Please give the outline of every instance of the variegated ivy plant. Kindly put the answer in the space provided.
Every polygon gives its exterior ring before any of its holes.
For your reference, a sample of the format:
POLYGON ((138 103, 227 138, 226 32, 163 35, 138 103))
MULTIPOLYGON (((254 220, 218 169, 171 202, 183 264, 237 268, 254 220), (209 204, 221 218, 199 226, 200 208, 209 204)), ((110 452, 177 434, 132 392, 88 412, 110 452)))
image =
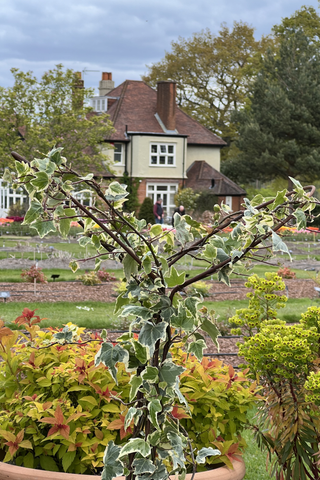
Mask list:
MULTIPOLYGON (((108 367, 113 378, 117 381, 117 362, 124 362, 128 370, 135 373, 130 379, 131 390, 125 424, 130 425, 133 419, 135 427, 131 439, 122 447, 110 442, 105 450, 103 479, 108 480, 124 474, 130 480, 164 480, 176 472, 183 480, 188 459, 192 459, 192 471, 196 472, 196 464, 205 462, 205 457, 216 455, 217 451, 209 447, 193 452, 188 434, 171 413, 178 399, 187 410, 187 403, 179 388, 179 376, 185 369, 171 360, 170 347, 176 342, 183 342, 187 351, 201 360, 206 345, 204 334, 208 334, 216 343, 218 332, 211 315, 205 308, 199 306, 199 298, 180 295, 187 286, 216 274, 219 280, 229 285, 230 273, 242 272, 248 260, 264 260, 272 250, 290 253, 277 232, 286 223, 295 219, 299 228, 306 226, 306 215, 310 215, 317 201, 310 197, 310 187, 303 188, 298 181, 293 180, 296 189, 292 192, 280 191, 275 198, 264 198, 259 194, 252 200, 245 199, 244 210, 230 213, 225 206, 215 206, 212 223, 209 227, 201 225, 189 216, 175 216, 175 228, 164 232, 161 225, 147 226, 145 220, 137 220, 134 214, 123 213, 122 208, 128 194, 124 185, 113 181, 106 189, 90 175, 83 177, 67 166, 66 160, 61 154, 61 148, 49 152, 46 157, 29 162, 14 152, 17 174, 12 178, 7 174, 6 179, 26 189, 30 198, 30 206, 23 222, 35 228, 41 237, 56 229, 63 236, 67 235, 72 221, 78 221, 84 231, 78 242, 81 246, 94 245, 98 253, 94 256, 97 270, 102 260, 115 258, 122 263, 127 283, 126 291, 117 298, 115 310, 120 316, 131 318, 131 329, 141 330, 137 340, 131 331, 121 336, 115 344, 104 342, 95 360, 97 366, 101 362, 108 367), (179 261, 194 258, 202 262, 202 273, 186 278, 185 272, 179 268, 179 261), (92 191, 99 201, 91 207, 82 204, 75 193, 80 189, 92 191), (233 227, 228 237, 219 235, 225 227, 233 227)), ((71 262, 72 271, 77 271, 78 262, 71 262)))

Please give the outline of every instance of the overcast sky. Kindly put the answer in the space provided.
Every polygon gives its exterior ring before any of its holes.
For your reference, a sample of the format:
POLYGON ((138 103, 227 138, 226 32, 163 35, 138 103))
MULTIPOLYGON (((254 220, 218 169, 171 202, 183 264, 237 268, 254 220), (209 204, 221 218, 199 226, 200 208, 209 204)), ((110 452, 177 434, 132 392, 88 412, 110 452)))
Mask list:
MULTIPOLYGON (((88 70, 84 77, 86 87, 97 87, 103 71, 112 72, 116 86, 127 79, 139 79, 147 70, 145 65, 162 60, 165 50, 170 50, 170 43, 180 36, 187 37, 207 27, 216 34, 222 21, 231 27, 234 20, 246 22, 256 28, 256 38, 269 33, 273 25, 281 22, 282 17, 289 16, 303 5, 302 0, 132 0, 0 0, 0 86, 12 86, 12 78, 10 68, 15 67, 24 71, 31 70, 39 77, 45 71, 59 63, 76 71, 88 70)), ((306 4, 318 8, 318 0, 310 0, 306 4)))

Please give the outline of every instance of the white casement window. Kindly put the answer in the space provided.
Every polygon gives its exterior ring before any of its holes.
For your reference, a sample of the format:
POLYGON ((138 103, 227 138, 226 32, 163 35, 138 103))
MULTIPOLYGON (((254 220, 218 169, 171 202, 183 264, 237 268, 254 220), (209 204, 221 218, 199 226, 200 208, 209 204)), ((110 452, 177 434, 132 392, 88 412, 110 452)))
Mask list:
POLYGON ((229 206, 232 211, 232 196, 227 196, 225 197, 225 201, 224 203, 228 206, 229 206))
POLYGON ((21 187, 17 188, 15 190, 11 188, 11 185, 9 185, 0 178, 0 217, 4 217, 8 214, 9 208, 13 205, 17 203, 23 204, 27 207, 29 203, 27 192, 21 187))
POLYGON ((124 154, 123 150, 123 144, 119 143, 115 143, 114 146, 114 163, 115 163, 119 165, 123 165, 124 162, 123 161, 124 154))
POLYGON ((163 202, 163 206, 165 214, 165 221, 170 223, 173 212, 176 207, 174 202, 174 198, 178 190, 178 184, 148 183, 147 186, 147 196, 153 200, 153 205, 160 197, 163 202))
POLYGON ((151 143, 150 148, 150 166, 175 166, 175 144, 155 143, 151 143))

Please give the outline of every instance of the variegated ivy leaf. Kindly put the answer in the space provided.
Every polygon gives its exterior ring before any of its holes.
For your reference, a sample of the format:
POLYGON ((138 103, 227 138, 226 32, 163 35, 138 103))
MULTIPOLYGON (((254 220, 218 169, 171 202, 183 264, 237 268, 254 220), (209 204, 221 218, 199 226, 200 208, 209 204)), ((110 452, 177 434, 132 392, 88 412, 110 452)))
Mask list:
POLYGON ((305 192, 300 182, 297 180, 289 176, 289 178, 292 182, 294 184, 295 188, 294 188, 297 194, 297 196, 302 197, 305 195, 305 192))
POLYGON ((113 441, 110 441, 105 451, 103 459, 104 465, 102 476, 102 480, 113 480, 113 478, 120 476, 124 473, 124 466, 122 462, 119 458, 121 448, 119 446, 115 445, 113 441))
POLYGON ((169 476, 169 474, 165 466, 161 460, 156 460, 155 464, 156 468, 154 472, 153 473, 137 474, 136 476, 136 480, 168 480, 169 476))
POLYGON ((195 297, 189 297, 184 301, 185 306, 189 312, 190 312, 193 317, 196 317, 197 313, 197 305, 202 302, 200 302, 199 298, 195 297))
POLYGON ((173 363, 172 360, 168 359, 163 362, 163 363, 160 369, 160 381, 166 383, 168 387, 171 387, 175 386, 177 377, 185 370, 185 368, 181 366, 179 366, 173 363))
POLYGON ((177 315, 171 315, 171 325, 186 332, 190 332, 193 329, 195 320, 193 316, 187 314, 190 312, 185 307, 184 303, 183 302, 179 302, 177 315))
POLYGON ((193 353, 199 361, 201 361, 203 357, 203 351, 206 347, 206 345, 203 339, 198 339, 198 340, 191 342, 188 346, 188 353, 193 353))
POLYGON ((151 238, 157 237, 163 234, 163 230, 160 224, 154 224, 150 229, 149 233, 151 238))
POLYGON ((140 344, 148 348, 149 350, 150 358, 154 354, 155 346, 158 340, 166 340, 166 330, 168 323, 163 321, 157 324, 153 324, 152 322, 148 321, 143 324, 143 325, 140 331, 139 338, 138 340, 140 344))
POLYGON ((49 153, 48 156, 52 162, 53 162, 58 166, 64 163, 65 163, 65 158, 61 156, 61 153, 63 149, 63 147, 53 148, 49 153))
POLYGON ((221 455, 221 453, 218 449, 214 449, 211 447, 205 448, 204 446, 198 453, 196 460, 197 463, 204 464, 207 457, 212 456, 216 456, 221 455))
POLYGON ((183 438, 175 432, 172 431, 167 433, 168 440, 170 441, 171 445, 171 447, 169 451, 173 464, 173 470, 176 470, 179 466, 183 469, 185 469, 185 459, 184 450, 186 446, 186 441, 184 437, 183 438))
POLYGON ((242 234, 242 230, 243 230, 242 224, 239 223, 238 225, 234 227, 230 235, 233 240, 237 240, 242 234))
POLYGON ((297 223, 296 222, 296 227, 298 230, 306 228, 307 222, 306 216, 302 209, 298 209, 292 214, 295 216, 297 223))
POLYGON ((175 267, 172 266, 170 269, 169 274, 168 273, 165 277, 165 280, 167 284, 168 288, 172 288, 178 285, 180 285, 184 283, 185 277, 185 272, 181 272, 180 275, 175 268, 175 267))
POLYGON ((10 183, 8 184, 12 183, 13 180, 12 175, 9 169, 7 168, 6 168, 2 177, 2 180, 5 182, 10 183))
POLYGON ((158 429, 159 429, 158 419, 157 418, 157 414, 161 412, 162 411, 162 407, 161 403, 159 399, 153 399, 148 405, 148 407, 150 419, 153 425, 158 429))
POLYGON ((69 266, 73 273, 74 273, 79 269, 79 265, 78 262, 74 261, 71 261, 69 264, 69 266))
POLYGON ((91 238, 86 236, 84 236, 80 238, 78 242, 81 247, 86 247, 89 243, 93 243, 91 241, 91 238))
POLYGON ((202 254, 203 257, 211 262, 212 262, 216 259, 217 255, 217 248, 213 245, 209 243, 209 244, 206 245, 204 250, 202 254))
POLYGON ((36 199, 32 199, 30 206, 24 218, 24 220, 22 224, 30 224, 35 221, 41 217, 43 210, 41 203, 36 199))
POLYGON ((150 274, 152 269, 152 265, 151 256, 149 255, 145 255, 142 260, 142 265, 144 270, 146 274, 150 274))
POLYGON ((49 184, 49 177, 46 172, 38 172, 35 174, 35 178, 30 182, 37 190, 38 191, 42 191, 46 189, 46 188, 49 184))
POLYGON ((133 466, 135 469, 135 474, 138 475, 148 473, 152 474, 155 472, 156 468, 152 461, 148 459, 144 458, 136 458, 133 462, 133 466))
POLYGON ((119 456, 120 458, 128 455, 132 453, 137 453, 143 457, 146 457, 150 455, 151 451, 150 444, 141 438, 131 438, 121 449, 119 456))
MULTIPOLYGON (((19 176, 26 175, 28 172, 29 174, 30 169, 29 165, 25 162, 23 162, 15 161, 15 168, 18 173, 19 176)), ((6 171, 8 169, 5 169, 5 173, 6 171)), ((3 177, 2 177, 3 179, 5 178, 3 177)))
POLYGON ((220 263, 226 261, 226 260, 230 259, 230 255, 225 252, 222 248, 217 248, 217 253, 216 257, 217 259, 220 263))
POLYGON ((193 237, 192 233, 190 233, 190 229, 186 222, 185 218, 180 216, 181 215, 177 214, 175 220, 175 231, 176 229, 175 237, 177 241, 184 245, 185 244, 192 241, 193 237))
POLYGON ((124 428, 126 431, 134 419, 134 424, 137 424, 138 420, 142 414, 142 410, 138 409, 137 409, 134 407, 130 407, 125 417, 124 428))
POLYGON ((226 266, 219 270, 218 273, 218 280, 224 283, 228 286, 230 287, 231 286, 230 282, 230 278, 229 278, 233 270, 229 265, 226 265, 226 266))
POLYGON ((245 216, 249 216, 258 214, 260 212, 257 209, 253 207, 249 199, 245 198, 244 199, 244 204, 245 202, 246 209, 244 213, 245 216))
POLYGON ((287 190, 285 189, 286 190, 278 191, 276 197, 274 201, 271 205, 268 206, 269 210, 272 211, 277 207, 282 204, 286 202, 288 199, 286 196, 287 190))
POLYGON ((141 377, 133 376, 132 376, 129 383, 131 386, 130 392, 129 395, 129 400, 130 402, 135 398, 140 386, 142 385, 143 381, 141 377))
POLYGON ((210 321, 210 320, 206 318, 202 323, 200 328, 204 331, 209 334, 210 338, 212 339, 219 351, 219 344, 217 340, 217 339, 220 334, 219 330, 218 329, 215 324, 210 321))
POLYGON ((252 199, 250 203, 251 203, 251 206, 255 207, 259 205, 264 202, 264 197, 260 194, 257 195, 252 199))
POLYGON ((126 317, 132 315, 136 317, 140 317, 145 320, 149 320, 153 316, 153 312, 148 308, 137 305, 133 305, 129 304, 131 305, 126 305, 123 309, 120 315, 122 317, 126 317))
POLYGON ((108 187, 106 190, 105 194, 105 198, 110 201, 114 202, 120 200, 124 200, 126 196, 127 197, 129 193, 126 191, 127 185, 121 184, 117 182, 112 182, 108 187))
POLYGON ((35 159, 31 162, 31 166, 38 168, 38 169, 40 172, 44 172, 49 176, 50 176, 55 172, 56 168, 56 164, 53 162, 48 158, 43 158, 45 159, 35 159))
POLYGON ((188 403, 184 396, 182 394, 179 387, 180 385, 180 379, 178 376, 176 379, 176 383, 174 387, 174 390, 178 398, 180 403, 185 405, 186 409, 186 410, 189 414, 191 413, 190 410, 188 403))
POLYGON ((138 263, 128 254, 127 253, 124 257, 122 264, 123 264, 124 274, 127 280, 130 280, 132 274, 133 275, 134 275, 138 273, 138 263))
POLYGON ((142 379, 145 381, 152 383, 154 383, 158 381, 158 376, 159 372, 158 368, 150 366, 147 366, 143 372, 141 374, 142 379))
MULTIPOLYGON (((59 219, 59 229, 62 236, 65 237, 67 236, 70 230, 71 222, 77 219, 73 218, 62 218, 64 219, 59 219)), ((70 208, 62 209, 61 214, 59 207, 56 209, 55 216, 57 213, 57 211, 59 208, 58 215, 69 217, 73 217, 77 214, 74 208, 70 208)))
POLYGON ((122 292, 117 298, 115 304, 114 312, 115 314, 121 310, 121 308, 125 305, 126 305, 130 302, 129 298, 125 296, 125 292, 122 292))
POLYGON ((273 251, 281 251, 288 254, 291 261, 291 256, 287 246, 279 236, 274 232, 272 232, 272 238, 273 246, 272 244, 273 251))
POLYGON ((48 221, 44 220, 42 221, 40 220, 30 225, 30 228, 32 228, 36 229, 40 238, 42 238, 48 234, 50 231, 54 232, 57 230, 56 229, 52 220, 48 221))
POLYGON ((96 354, 95 359, 95 365, 97 366, 102 363, 109 368, 110 373, 118 385, 117 378, 117 372, 116 365, 118 362, 122 362, 127 363, 129 359, 129 353, 119 345, 114 346, 109 343, 103 343, 101 346, 100 351, 96 354))

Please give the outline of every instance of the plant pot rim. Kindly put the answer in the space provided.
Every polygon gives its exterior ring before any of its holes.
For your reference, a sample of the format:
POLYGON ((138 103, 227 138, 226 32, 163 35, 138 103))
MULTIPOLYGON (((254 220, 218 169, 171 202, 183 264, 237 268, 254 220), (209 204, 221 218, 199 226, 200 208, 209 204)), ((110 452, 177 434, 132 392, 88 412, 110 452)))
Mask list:
MULTIPOLYGON (((44 478, 47 480, 88 480, 101 479, 101 475, 92 475, 76 474, 61 472, 55 472, 21 467, 6 463, 0 462, 0 480, 43 480, 44 478)), ((237 457, 232 462, 234 469, 230 470, 226 466, 211 470, 196 473, 195 480, 242 480, 245 474, 245 466, 242 457, 237 457)), ((125 480, 125 477, 115 477, 115 480, 125 480)), ((188 474, 185 480, 190 480, 192 475, 188 474)), ((175 480, 175 475, 169 478, 175 480)))

